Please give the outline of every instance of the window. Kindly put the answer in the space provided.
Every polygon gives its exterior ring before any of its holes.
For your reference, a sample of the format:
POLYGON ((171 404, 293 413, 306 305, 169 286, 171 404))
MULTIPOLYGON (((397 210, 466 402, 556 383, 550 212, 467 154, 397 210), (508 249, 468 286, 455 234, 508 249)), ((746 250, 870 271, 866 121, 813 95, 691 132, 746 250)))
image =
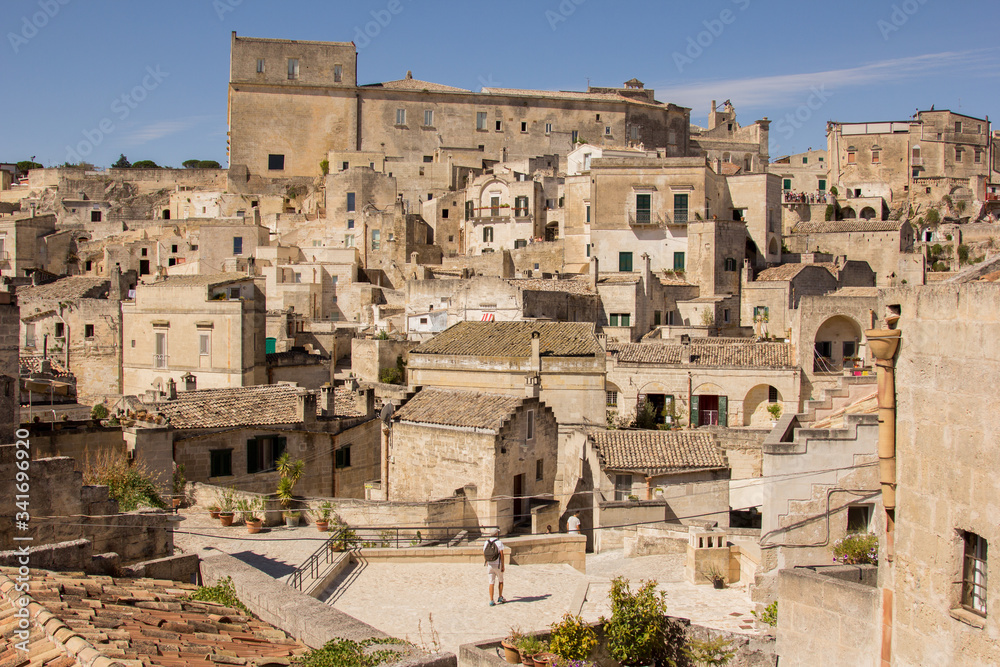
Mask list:
POLYGON ((514 249, 518 249, 525 248, 527 245, 527 240, 523 239, 516 239, 514 243, 514 249))
POLYGON ((847 164, 856 164, 856 150, 850 150, 849 148, 847 155, 847 164))
POLYGON ((449 209, 445 208, 446 209, 442 209, 441 214, 442 219, 448 219, 449 217, 449 209))
POLYGON ((641 224, 649 224, 651 221, 651 194, 636 194, 636 223, 641 224))
POLYGON ((550 122, 546 123, 545 124, 545 134, 551 134, 553 128, 553 124, 550 122))
POLYGON ((343 69, 342 65, 334 65, 334 82, 342 82, 342 77, 343 69))
POLYGON ((612 134, 612 127, 610 126, 606 126, 605 129, 605 136, 611 136, 612 134))
POLYGON ((621 501, 628 500, 629 496, 632 495, 632 475, 615 474, 615 501, 621 501))
POLYGON ((592 244, 586 244, 586 257, 589 258, 591 257, 592 244))
POLYGON ((543 459, 536 459, 536 466, 535 477, 536 481, 542 481, 544 478, 544 468, 543 459))
MULTIPOLYGON (((92 270, 92 261, 88 259, 85 263, 85 271, 89 271, 88 272, 92 270)), ((0 245, 0 256, 4 255, 3 254, 2 245, 0 245)))
POLYGON ((955 121, 954 128, 955 126, 955 133, 962 133, 962 122, 960 121, 955 121))
POLYGON ((618 401, 618 391, 606 391, 606 405, 609 407, 617 407, 618 401))
POLYGON ((535 436, 535 410, 527 410, 526 415, 526 440, 533 440, 535 436))
POLYGON ((355 225, 355 220, 353 219, 348 219, 347 222, 347 229, 354 229, 355 225))
POLYGON ((573 130, 571 134, 571 143, 576 144, 578 140, 579 136, 579 132, 577 130, 573 130))
POLYGON ((726 258, 724 264, 724 271, 736 271, 736 258, 726 258))
POLYGON ((847 358, 854 357, 857 351, 857 343, 854 341, 843 341, 843 357, 847 358))
MULTIPOLYGON (((636 141, 638 140, 639 129, 637 125, 632 125, 629 129, 629 135, 631 140, 636 141)), ((672 139, 669 143, 673 143, 672 139)))
POLYGON ((102 212, 99 210, 92 210, 91 213, 91 222, 101 222, 102 218, 102 212))
POLYGON ((585 207, 585 222, 590 223, 591 221, 591 207, 588 203, 585 207))
POLYGON ((232 449, 227 449, 223 450, 210 450, 210 477, 223 477, 232 475, 232 449))
POLYGON ((803 157, 802 160, 802 164, 808 164, 808 157, 803 157))
POLYGON ((500 196, 491 196, 490 201, 490 213, 491 217, 498 217, 500 212, 500 196))
POLYGON ((486 127, 487 121, 487 112, 477 112, 476 119, 476 130, 484 131, 488 128, 486 127))
POLYGON ((601 120, 601 114, 597 113, 599 114, 596 114, 596 122, 600 122, 601 120))
POLYGON ((678 224, 683 224, 688 222, 688 194, 674 194, 674 222, 678 224))
POLYGON ((345 247, 350 248, 355 247, 355 235, 351 234, 347 234, 349 235, 345 235, 345 247))
POLYGON ((95 334, 95 324, 84 324, 84 336, 86 339, 90 339, 94 338, 95 334))
POLYGON ((243 253, 243 241, 242 237, 233 237, 233 253, 236 257, 243 253))
POLYGON ((619 252, 619 272, 631 272, 633 269, 633 252, 619 252))
POLYGON ((278 436, 258 436, 247 440, 246 452, 247 456, 247 473, 250 474, 274 470, 276 461, 286 449, 286 438, 278 436))
POLYGON ((824 179, 818 179, 818 189, 821 193, 826 191, 826 180, 824 179))
MULTIPOLYGON (((849 505, 847 515, 847 534, 868 532, 872 514, 872 505, 849 505)), ((770 402, 777 402, 776 398, 770 402)))
POLYGON ((489 226, 483 228, 483 243, 489 243, 493 242, 494 236, 493 231, 493 227, 489 226))
POLYGON ((351 446, 347 446, 337 449, 335 452, 335 468, 344 468, 351 467, 351 446))
POLYGON ((211 334, 207 332, 199 333, 199 356, 206 356, 210 355, 211 349, 211 334))
POLYGON ((961 603, 963 608, 974 613, 985 616, 987 612, 987 540, 976 534, 963 531, 964 549, 961 603))
POLYGON ((55 325, 55 338, 64 338, 65 334, 65 326, 63 322, 56 322, 55 325))
POLYGON ((981 164, 982 162, 982 150, 978 148, 976 148, 974 152, 974 163, 977 164, 981 164))
POLYGON ((674 271, 684 271, 685 267, 685 252, 673 252, 673 267, 674 271))
POLYGON ((354 212, 356 209, 356 193, 352 192, 348 192, 346 195, 346 208, 347 212, 354 212))
POLYGON ((612 313, 609 317, 609 326, 614 327, 623 326, 621 327, 626 327, 630 326, 630 314, 626 313, 612 313))
POLYGON ((515 216, 519 217, 528 216, 528 196, 520 196, 515 198, 515 216))
POLYGON ((653 326, 660 326, 662 322, 662 312, 658 310, 654 310, 654 317, 653 326))
POLYGON ((872 164, 880 164, 880 149, 872 148, 872 164))
POLYGON ((468 220, 475 216, 475 207, 473 201, 465 201, 465 219, 468 220))
POLYGON ((769 307, 765 306, 755 306, 754 309, 754 320, 766 322, 769 318, 769 307))
POLYGON ((30 323, 25 325, 25 347, 35 347, 35 324, 30 323))
POLYGON ((527 122, 521 122, 521 132, 527 132, 527 122))
POLYGON ((380 250, 380 230, 374 229, 372 231, 371 250, 380 250))
POLYGON ((396 118, 395 125, 406 125, 406 110, 401 108, 396 110, 396 118))
POLYGON ((294 80, 299 78, 299 60, 296 58, 288 58, 288 71, 287 78, 290 80, 294 80))
POLYGON ((783 180, 783 189, 786 190, 791 190, 792 188, 792 179, 788 178, 784 179, 783 180))
POLYGON ((154 368, 164 369, 167 368, 167 336, 166 332, 155 332, 154 337, 154 343, 155 347, 154 356, 154 368))
POLYGON ((769 403, 774 403, 778 401, 778 392, 776 388, 772 386, 769 386, 768 391, 768 399, 769 403))
POLYGON ((963 161, 963 156, 964 150, 962 146, 957 146, 955 150, 955 161, 959 163, 963 161))
POLYGON ((345 170, 349 169, 349 161, 346 161, 342 162, 341 170, 345 170))
POLYGON ((263 74, 265 71, 265 59, 257 59, 256 72, 259 74, 263 74))
POLYGON ((730 321, 730 310, 728 309, 723 309, 723 322, 728 324, 730 321))
POLYGON ((502 121, 500 120, 496 120, 495 123, 495 130, 499 132, 500 131, 502 131, 502 121))
POLYGON ((268 159, 268 170, 284 170, 284 154, 269 154, 268 159))
POLYGON ((433 126, 434 122, 434 114, 433 110, 424 110, 424 126, 428 127, 433 126))

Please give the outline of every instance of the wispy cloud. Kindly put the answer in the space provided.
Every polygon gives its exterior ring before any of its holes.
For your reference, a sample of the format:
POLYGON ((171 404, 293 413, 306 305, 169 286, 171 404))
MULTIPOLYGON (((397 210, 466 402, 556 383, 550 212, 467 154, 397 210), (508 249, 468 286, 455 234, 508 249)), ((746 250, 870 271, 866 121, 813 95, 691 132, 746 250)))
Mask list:
POLYGON ((123 139, 123 143, 128 146, 139 146, 175 134, 185 131, 214 116, 195 116, 176 120, 162 121, 140 126, 127 134, 123 139))
POLYGON ((657 98, 700 108, 707 99, 730 99, 740 107, 778 107, 801 103, 803 97, 812 87, 825 86, 831 90, 865 86, 928 75, 937 72, 954 73, 960 69, 967 69, 996 63, 995 55, 989 50, 980 49, 954 52, 943 52, 885 60, 857 67, 816 72, 768 76, 746 79, 733 79, 694 83, 687 85, 675 86, 664 84, 656 86, 657 98))

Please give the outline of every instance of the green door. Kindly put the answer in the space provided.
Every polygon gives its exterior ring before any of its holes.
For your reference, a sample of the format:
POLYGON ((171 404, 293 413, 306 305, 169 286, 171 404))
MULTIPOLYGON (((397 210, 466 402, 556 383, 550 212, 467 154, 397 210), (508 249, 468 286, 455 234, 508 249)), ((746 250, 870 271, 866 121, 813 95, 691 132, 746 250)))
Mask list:
POLYGON ((265 348, 266 354, 271 354, 276 352, 276 339, 272 337, 267 337, 265 343, 265 348))
POLYGON ((689 426, 693 428, 698 426, 700 422, 699 407, 699 396, 692 396, 691 398, 689 426))
POLYGON ((721 426, 728 426, 728 396, 719 396, 719 409, 718 424, 721 426))

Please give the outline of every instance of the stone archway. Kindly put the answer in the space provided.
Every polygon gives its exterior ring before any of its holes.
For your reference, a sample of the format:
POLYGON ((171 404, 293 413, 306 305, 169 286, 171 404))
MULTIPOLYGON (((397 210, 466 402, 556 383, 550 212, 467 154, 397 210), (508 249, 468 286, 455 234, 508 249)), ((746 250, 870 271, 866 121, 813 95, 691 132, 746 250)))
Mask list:
POLYGON ((769 244, 768 249, 768 255, 779 255, 779 248, 778 243, 776 238, 772 237, 769 244))
POLYGON ((841 215, 842 219, 856 219, 857 216, 855 211, 852 207, 848 206, 841 209, 841 215))
POLYGON ((860 214, 860 218, 866 220, 874 220, 876 217, 876 213, 873 207, 867 206, 861 210, 860 214))
POLYGON ((747 393, 743 401, 743 426, 770 426, 772 418, 767 409, 771 403, 783 404, 783 398, 777 388, 766 384, 760 384, 751 388, 747 393))
POLYGON ((853 364, 852 359, 860 356, 859 348, 863 338, 861 325, 852 318, 844 315, 837 315, 827 319, 817 330, 813 343, 814 352, 813 371, 819 373, 841 373, 845 367, 845 360, 853 364))

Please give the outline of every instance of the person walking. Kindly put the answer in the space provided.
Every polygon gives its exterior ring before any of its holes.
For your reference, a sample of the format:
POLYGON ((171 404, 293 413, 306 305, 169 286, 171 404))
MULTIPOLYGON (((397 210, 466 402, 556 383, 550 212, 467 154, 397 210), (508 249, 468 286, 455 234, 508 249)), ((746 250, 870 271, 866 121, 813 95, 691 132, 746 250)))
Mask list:
POLYGON ((567 529, 569 534, 580 534, 580 529, 581 521, 579 517, 579 512, 577 511, 572 514, 567 521, 567 529))
POLYGON ((505 602, 503 595, 503 580, 505 568, 504 559, 504 547, 499 538, 499 529, 495 529, 484 545, 484 555, 485 563, 488 569, 488 577, 490 606, 505 602), (498 596, 494 603, 494 589, 496 583, 498 596))

